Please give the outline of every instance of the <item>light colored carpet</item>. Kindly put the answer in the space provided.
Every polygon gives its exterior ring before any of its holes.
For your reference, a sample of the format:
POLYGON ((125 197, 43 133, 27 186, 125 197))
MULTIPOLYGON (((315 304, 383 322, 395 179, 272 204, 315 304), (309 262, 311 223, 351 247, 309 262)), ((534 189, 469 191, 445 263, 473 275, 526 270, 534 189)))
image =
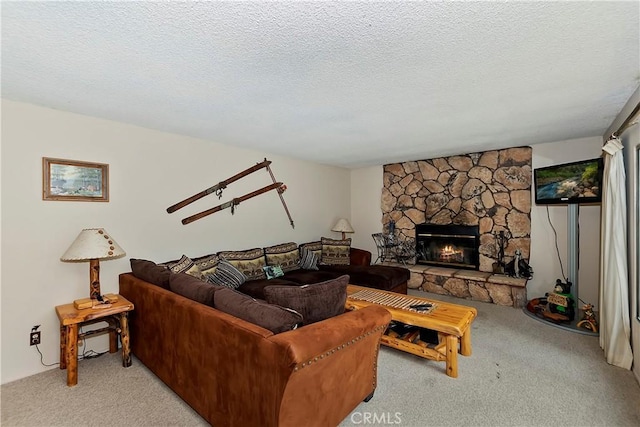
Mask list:
MULTIPOLYGON (((607 364, 595 337, 565 331, 532 319, 519 310, 477 302, 430 295, 434 298, 477 307, 479 313, 472 330, 473 356, 458 358, 459 377, 455 379, 444 375, 444 362, 429 361, 385 347, 381 348, 379 360, 378 387, 372 401, 361 404, 342 422, 341 426, 370 425, 395 425, 412 427, 443 426, 640 426, 640 387, 631 372, 607 364)), ((119 353, 79 362, 79 384, 74 387, 66 387, 66 371, 54 369, 1 386, 1 425, 6 426, 190 426, 206 425, 205 421, 134 358, 132 367, 122 368, 119 353)))

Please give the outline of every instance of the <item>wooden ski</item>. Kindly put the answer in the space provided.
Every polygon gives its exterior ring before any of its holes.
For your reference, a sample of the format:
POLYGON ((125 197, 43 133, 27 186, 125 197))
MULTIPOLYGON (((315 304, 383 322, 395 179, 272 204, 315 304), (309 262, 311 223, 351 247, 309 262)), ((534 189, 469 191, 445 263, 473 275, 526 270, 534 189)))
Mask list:
POLYGON ((212 214, 230 207, 233 215, 235 206, 242 202, 259 195, 272 190, 277 189, 279 190, 282 186, 286 188, 281 182, 277 182, 247 194, 238 198, 235 198, 230 201, 226 202, 215 207, 182 219, 182 223, 185 225, 212 214))
POLYGON ((192 196, 173 205, 166 209, 168 213, 174 212, 210 194, 215 192, 219 199, 222 197, 222 190, 226 188, 230 184, 254 172, 263 168, 268 168, 271 163, 265 157, 264 161, 257 164, 215 185, 192 196))

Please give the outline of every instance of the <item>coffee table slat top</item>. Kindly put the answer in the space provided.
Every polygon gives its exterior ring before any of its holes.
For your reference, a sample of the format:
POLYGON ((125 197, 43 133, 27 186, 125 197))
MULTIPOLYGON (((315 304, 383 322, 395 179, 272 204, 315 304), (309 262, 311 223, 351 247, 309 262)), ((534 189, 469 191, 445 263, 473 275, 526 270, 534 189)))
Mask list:
MULTIPOLYGON (((474 307, 464 306, 426 298, 411 295, 410 298, 419 300, 433 304, 437 307, 428 314, 422 314, 410 311, 392 307, 382 304, 378 304, 392 313, 393 319, 403 323, 424 328, 437 330, 451 335, 462 336, 477 315, 477 311, 474 307)), ((348 298, 347 303, 347 308, 361 308, 376 303, 348 298)), ((347 296, 351 295, 362 290, 371 290, 369 288, 353 285, 347 285, 347 296)), ((377 293, 394 295, 393 293, 376 289, 377 293)))

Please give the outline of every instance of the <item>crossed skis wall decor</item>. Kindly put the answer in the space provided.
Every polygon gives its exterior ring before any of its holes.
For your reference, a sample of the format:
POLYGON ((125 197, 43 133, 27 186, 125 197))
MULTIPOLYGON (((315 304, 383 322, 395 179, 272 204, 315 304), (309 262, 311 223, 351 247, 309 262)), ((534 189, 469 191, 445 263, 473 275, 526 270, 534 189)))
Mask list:
POLYGON ((273 183, 269 185, 209 209, 183 219, 181 222, 185 225, 224 209, 230 208, 233 215, 236 206, 242 202, 254 197, 272 190, 277 190, 279 196, 289 220, 290 224, 294 229, 294 223, 282 194, 288 188, 281 182, 277 182, 273 173, 270 167, 271 161, 265 160, 223 181, 173 205, 166 209, 168 213, 172 213, 214 192, 220 200, 223 191, 228 185, 260 169, 266 168, 269 173, 273 183))

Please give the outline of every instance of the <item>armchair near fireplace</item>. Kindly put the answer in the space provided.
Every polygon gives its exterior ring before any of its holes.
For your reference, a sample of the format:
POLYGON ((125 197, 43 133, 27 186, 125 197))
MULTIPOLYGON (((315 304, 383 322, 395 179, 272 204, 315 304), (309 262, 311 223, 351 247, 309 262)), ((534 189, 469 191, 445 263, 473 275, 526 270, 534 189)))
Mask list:
POLYGON ((393 259, 392 250, 395 245, 394 241, 391 240, 387 234, 381 233, 373 233, 372 237, 376 245, 377 251, 377 257, 373 264, 377 264, 378 262, 383 263, 392 259, 393 259))
POLYGON ((378 255, 374 263, 389 261, 395 261, 406 265, 411 260, 416 256, 415 247, 415 239, 405 239, 401 240, 397 239, 391 239, 390 236, 382 233, 374 233, 372 236, 376 244, 378 255))
POLYGON ((394 256, 397 262, 399 262, 405 265, 408 263, 415 263, 411 261, 416 257, 416 240, 412 238, 408 238, 398 242, 394 250, 394 256))

